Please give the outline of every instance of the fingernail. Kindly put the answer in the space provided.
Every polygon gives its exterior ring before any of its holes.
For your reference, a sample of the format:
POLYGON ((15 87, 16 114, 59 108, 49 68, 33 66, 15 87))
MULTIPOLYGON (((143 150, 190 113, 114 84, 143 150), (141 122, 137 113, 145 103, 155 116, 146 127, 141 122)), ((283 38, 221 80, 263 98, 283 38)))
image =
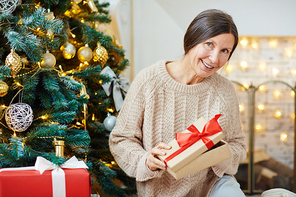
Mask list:
POLYGON ((165 152, 161 151, 161 155, 165 155, 165 152))
POLYGON ((168 146, 166 147, 169 149, 172 147, 168 146))

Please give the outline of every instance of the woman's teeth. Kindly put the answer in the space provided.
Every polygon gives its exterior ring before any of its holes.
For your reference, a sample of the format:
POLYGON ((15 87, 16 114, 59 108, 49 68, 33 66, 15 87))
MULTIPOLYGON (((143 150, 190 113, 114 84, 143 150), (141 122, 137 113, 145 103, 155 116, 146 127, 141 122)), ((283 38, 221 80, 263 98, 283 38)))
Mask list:
POLYGON ((202 61, 205 66, 210 69, 215 68, 208 65, 203 61, 202 61))

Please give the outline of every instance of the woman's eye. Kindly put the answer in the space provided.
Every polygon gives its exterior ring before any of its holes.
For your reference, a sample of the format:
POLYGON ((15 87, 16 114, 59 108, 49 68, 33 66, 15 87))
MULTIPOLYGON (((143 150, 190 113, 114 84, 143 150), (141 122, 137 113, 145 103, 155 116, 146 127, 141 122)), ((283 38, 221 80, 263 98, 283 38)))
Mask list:
POLYGON ((212 43, 208 42, 205 44, 208 46, 212 46, 212 43))
POLYGON ((222 52, 224 53, 228 53, 228 50, 227 49, 223 49, 222 52))

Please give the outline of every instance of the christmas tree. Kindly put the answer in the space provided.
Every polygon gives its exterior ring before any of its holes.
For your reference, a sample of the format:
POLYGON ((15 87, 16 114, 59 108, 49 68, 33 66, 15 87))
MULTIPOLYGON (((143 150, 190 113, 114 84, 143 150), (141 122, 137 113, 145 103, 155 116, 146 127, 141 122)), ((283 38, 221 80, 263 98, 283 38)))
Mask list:
POLYGON ((103 192, 106 196, 127 196, 135 193, 135 181, 125 175, 115 163, 109 150, 108 143, 109 134, 114 126, 118 112, 121 107, 123 98, 128 88, 128 82, 120 73, 128 67, 128 61, 124 56, 124 51, 114 36, 101 29, 102 24, 110 23, 110 16, 106 9, 109 4, 91 0, 86 1, 78 0, 46 0, 42 1, 28 0, 8 0, 0 2, 0 143, 0 168, 34 165, 37 156, 41 156, 58 165, 62 164, 73 155, 87 163, 93 182, 93 193, 103 192))

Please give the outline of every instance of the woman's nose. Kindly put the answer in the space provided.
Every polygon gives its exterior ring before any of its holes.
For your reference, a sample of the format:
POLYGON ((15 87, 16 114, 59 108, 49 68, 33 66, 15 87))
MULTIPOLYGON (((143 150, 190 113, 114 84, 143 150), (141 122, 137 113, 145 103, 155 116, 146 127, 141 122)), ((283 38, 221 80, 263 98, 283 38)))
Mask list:
POLYGON ((212 51, 209 56, 209 58, 211 61, 211 63, 217 63, 218 61, 219 56, 218 58, 219 53, 215 51, 212 51))

